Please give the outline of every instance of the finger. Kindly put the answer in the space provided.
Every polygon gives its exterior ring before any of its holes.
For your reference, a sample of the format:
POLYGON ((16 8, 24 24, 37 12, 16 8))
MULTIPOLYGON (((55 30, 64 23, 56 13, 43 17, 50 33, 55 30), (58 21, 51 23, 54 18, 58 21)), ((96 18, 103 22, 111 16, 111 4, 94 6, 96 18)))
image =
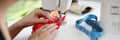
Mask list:
POLYGON ((45 15, 47 16, 42 16, 46 19, 48 19, 52 21, 53 23, 55 19, 49 15, 45 15))
POLYGON ((34 32, 40 32, 38 33, 42 32, 45 32, 47 30, 43 30, 51 24, 47 24, 43 26, 36 31, 34 32))
POLYGON ((49 19, 37 19, 36 23, 48 23, 49 19))
POLYGON ((50 35, 50 39, 53 40, 53 39, 55 36, 57 32, 57 30, 54 30, 50 35))
POLYGON ((44 16, 45 18, 49 18, 49 14, 46 12, 39 9, 38 14, 40 16, 44 16))
POLYGON ((55 29, 59 26, 52 26, 52 28, 50 28, 49 27, 48 32, 51 33, 55 30, 57 30, 55 29))
POLYGON ((44 17, 53 21, 54 23, 53 18, 49 15, 50 14, 46 12, 39 9, 38 13, 38 17, 44 17))
POLYGON ((50 33, 57 28, 55 24, 47 24, 41 27, 41 28, 34 32, 36 33, 40 34, 38 33, 44 33, 45 32, 50 33))
POLYGON ((49 26, 44 29, 45 30, 49 32, 51 32, 51 31, 56 29, 56 27, 57 29, 56 24, 50 24, 49 26))

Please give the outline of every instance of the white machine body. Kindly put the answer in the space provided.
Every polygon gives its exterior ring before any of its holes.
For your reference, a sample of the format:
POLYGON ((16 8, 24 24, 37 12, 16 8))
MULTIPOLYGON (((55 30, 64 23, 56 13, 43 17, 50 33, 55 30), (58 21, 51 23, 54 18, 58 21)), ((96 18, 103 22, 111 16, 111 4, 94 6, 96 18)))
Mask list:
POLYGON ((42 0, 42 8, 48 10, 59 10, 57 11, 68 10, 70 8, 72 0, 47 0, 42 0), (60 7, 58 7, 59 3, 59 1, 60 1, 60 7))

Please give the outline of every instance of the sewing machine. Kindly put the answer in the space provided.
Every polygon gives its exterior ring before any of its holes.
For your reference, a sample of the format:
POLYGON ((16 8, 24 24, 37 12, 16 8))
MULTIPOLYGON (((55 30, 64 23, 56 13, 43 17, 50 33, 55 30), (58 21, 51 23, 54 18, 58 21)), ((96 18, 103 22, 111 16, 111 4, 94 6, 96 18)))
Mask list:
POLYGON ((70 8, 72 0, 42 0, 42 8, 46 10, 55 11, 56 10, 60 13, 58 13, 61 19, 61 12, 65 10, 68 10, 70 8))
POLYGON ((42 8, 48 10, 56 10, 60 11, 67 10, 70 8, 72 0, 42 0, 42 8))
MULTIPOLYGON (((62 14, 63 12, 61 11, 68 10, 70 8, 72 0, 42 0, 42 9, 44 10, 53 11, 53 14, 51 11, 52 18, 53 16, 56 20, 55 19, 53 23, 50 19, 47 24, 55 23, 57 23, 55 24, 59 26, 55 29, 59 29, 59 28, 62 24, 64 21, 66 17, 65 13, 63 17, 62 14), (55 13, 56 15, 54 15, 55 13), (57 12, 54 12, 55 11, 57 12), (57 14, 58 14, 59 15, 57 15, 57 14)), ((40 28, 44 25, 46 24, 35 24, 33 28, 33 32, 38 29, 40 28)))

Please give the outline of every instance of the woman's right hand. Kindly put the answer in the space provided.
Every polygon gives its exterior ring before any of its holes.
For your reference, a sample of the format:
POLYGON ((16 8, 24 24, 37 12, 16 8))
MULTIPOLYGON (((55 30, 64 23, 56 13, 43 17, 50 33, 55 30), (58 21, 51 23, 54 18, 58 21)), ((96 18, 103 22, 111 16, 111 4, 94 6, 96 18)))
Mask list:
POLYGON ((57 29, 56 31, 57 25, 55 24, 47 24, 45 25, 39 29, 34 32, 33 33, 29 38, 29 40, 53 40, 54 37, 57 31, 57 29))

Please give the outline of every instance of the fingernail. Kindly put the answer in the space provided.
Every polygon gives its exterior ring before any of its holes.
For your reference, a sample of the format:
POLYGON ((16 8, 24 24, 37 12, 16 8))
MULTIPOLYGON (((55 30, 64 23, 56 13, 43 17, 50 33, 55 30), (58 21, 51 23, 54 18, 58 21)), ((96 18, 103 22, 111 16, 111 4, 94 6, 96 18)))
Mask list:
POLYGON ((53 29, 56 29, 57 27, 58 26, 53 26, 53 29))
POLYGON ((42 17, 38 19, 43 20, 46 18, 42 17))
POLYGON ((58 26, 55 26, 56 29, 58 26))

